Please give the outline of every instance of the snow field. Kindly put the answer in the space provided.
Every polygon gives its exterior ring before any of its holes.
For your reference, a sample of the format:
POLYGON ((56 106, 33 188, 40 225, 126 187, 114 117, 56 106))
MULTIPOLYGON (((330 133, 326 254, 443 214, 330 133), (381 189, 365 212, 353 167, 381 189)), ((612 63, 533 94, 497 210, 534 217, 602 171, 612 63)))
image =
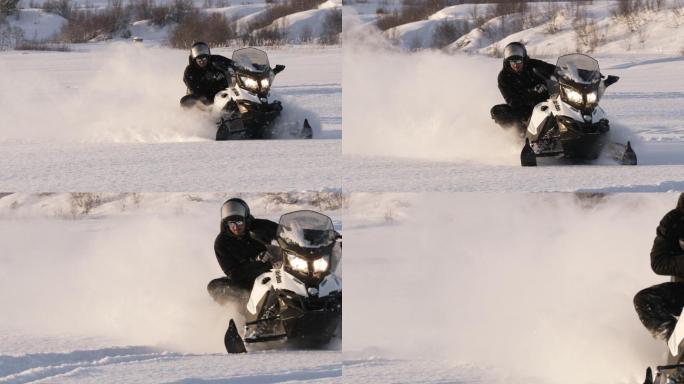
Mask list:
MULTIPOLYGON (((90 195, 98 198, 77 200, 70 194, 13 194, 0 198, 0 265, 0 290, 14 294, 0 296, 0 306, 6 309, 0 319, 0 382, 92 383, 97 382, 141 383, 150 381, 176 383, 235 382, 251 383, 297 381, 323 383, 341 382, 342 368, 340 346, 333 345, 331 351, 296 351, 262 352, 237 357, 224 355, 223 336, 230 317, 237 317, 235 306, 220 307, 206 294, 206 283, 222 274, 213 254, 213 241, 218 232, 219 208, 228 195, 217 193, 169 194, 109 194, 90 195), (90 204, 89 214, 82 211, 90 204)), ((241 195, 249 201, 255 215, 277 221, 281 214, 299 209, 318 209, 310 204, 315 195, 291 192, 286 203, 279 196, 254 194, 241 195)), ((341 230, 339 211, 322 211, 332 216, 337 229, 341 230)))

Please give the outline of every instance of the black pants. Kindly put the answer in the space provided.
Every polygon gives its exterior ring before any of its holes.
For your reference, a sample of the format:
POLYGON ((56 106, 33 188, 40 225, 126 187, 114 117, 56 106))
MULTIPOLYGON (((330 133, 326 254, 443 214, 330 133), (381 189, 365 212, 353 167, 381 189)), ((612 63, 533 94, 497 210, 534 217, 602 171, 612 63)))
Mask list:
POLYGON ((220 304, 224 304, 228 302, 236 302, 242 305, 248 301, 251 289, 251 286, 245 286, 245 284, 237 282, 228 277, 223 277, 212 280, 207 287, 208 292, 213 299, 220 304))
POLYGON ((684 306, 684 283, 678 282, 669 282, 650 287, 643 290, 636 294, 634 298, 634 305, 640 319, 644 326, 652 333, 655 338, 667 340, 672 333, 684 306))
POLYGON ((514 127, 522 132, 526 129, 526 124, 532 114, 533 106, 528 106, 512 107, 506 104, 500 104, 492 107, 490 112, 492 119, 494 119, 497 124, 505 128, 514 127))
POLYGON ((192 94, 188 94, 181 98, 180 103, 182 107, 187 108, 191 108, 199 104, 206 106, 211 104, 214 102, 203 96, 199 96, 192 94))

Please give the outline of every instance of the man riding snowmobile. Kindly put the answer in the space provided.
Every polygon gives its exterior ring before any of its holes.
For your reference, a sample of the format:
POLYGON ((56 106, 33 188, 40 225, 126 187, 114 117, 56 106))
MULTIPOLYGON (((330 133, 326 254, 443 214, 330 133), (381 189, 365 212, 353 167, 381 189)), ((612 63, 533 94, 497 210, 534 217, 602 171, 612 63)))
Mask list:
MULTIPOLYGON (((684 192, 679 197, 676 208, 668 212, 660 222, 650 255, 652 270, 659 275, 672 276, 672 281, 655 285, 638 292, 634 298, 634 306, 642 323, 652 334, 657 339, 668 341, 674 330, 684 306, 684 192)), ((670 377, 672 383, 684 383, 684 371, 680 367, 674 375, 670 377)), ((670 362, 679 363, 678 358, 670 362)))
POLYGON ((221 217, 220 232, 216 238, 214 248, 218 263, 226 276, 212 280, 208 285, 207 290, 214 300, 221 304, 233 299, 244 300, 248 298, 256 277, 272 268, 271 263, 267 256, 265 244, 269 244, 276 236, 278 224, 267 219, 257 219, 251 216, 249 207, 244 200, 237 198, 231 198, 224 203, 221 208, 221 217))
POLYGON ((189 108, 198 104, 209 105, 213 103, 216 93, 228 87, 233 80, 233 64, 232 60, 220 55, 211 55, 209 47, 205 42, 197 42, 192 45, 189 59, 189 63, 184 72, 183 80, 186 85, 189 93, 180 100, 181 106, 189 108))
POLYGON ((491 110, 491 116, 495 122, 505 128, 514 127, 522 133, 535 105, 549 98, 549 94, 545 81, 542 77, 548 77, 554 73, 555 65, 528 57, 525 46, 519 42, 513 42, 504 47, 504 54, 503 67, 498 76, 498 87, 507 104, 494 105, 491 110))

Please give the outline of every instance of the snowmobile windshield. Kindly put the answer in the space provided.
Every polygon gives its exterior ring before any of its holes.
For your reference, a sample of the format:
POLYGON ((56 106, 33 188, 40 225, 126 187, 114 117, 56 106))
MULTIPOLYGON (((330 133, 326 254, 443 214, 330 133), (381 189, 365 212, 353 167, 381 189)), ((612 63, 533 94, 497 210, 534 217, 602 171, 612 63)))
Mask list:
POLYGON ((277 238, 290 247, 295 248, 311 250, 321 248, 328 247, 334 244, 336 239, 332 220, 327 216, 317 212, 308 210, 302 210, 283 215, 280 220, 277 232, 277 238))
POLYGON ((260 73, 270 71, 271 67, 266 52, 251 47, 249 48, 243 48, 233 52, 232 59, 236 67, 243 70, 254 73, 260 73))
POLYGON ((555 74, 558 79, 582 85, 597 84, 600 80, 600 71, 598 62, 596 60, 589 56, 581 54, 572 54, 559 57, 556 65, 555 74))

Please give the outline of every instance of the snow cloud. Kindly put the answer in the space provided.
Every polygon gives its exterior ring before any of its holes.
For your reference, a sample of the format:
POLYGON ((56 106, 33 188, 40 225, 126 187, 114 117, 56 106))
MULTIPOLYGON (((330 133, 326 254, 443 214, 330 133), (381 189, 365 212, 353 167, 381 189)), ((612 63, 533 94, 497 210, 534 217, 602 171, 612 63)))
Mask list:
POLYGON ((632 303, 633 296, 641 289, 669 279, 655 274, 650 269, 649 254, 657 225, 661 217, 676 205, 676 194, 614 195, 578 198, 575 194, 464 194, 397 195, 385 214, 385 221, 392 225, 380 224, 377 202, 388 208, 388 195, 352 195, 352 213, 369 212, 371 219, 345 218, 346 245, 345 352, 369 349, 409 359, 428 359, 447 358, 456 365, 465 363, 494 369, 503 383, 642 383, 646 366, 664 363, 665 344, 653 339, 639 321, 632 303))
POLYGON ((355 23, 345 13, 345 48, 343 56, 344 75, 343 80, 343 118, 345 130, 343 146, 344 154, 397 157, 430 160, 470 160, 494 164, 517 164, 520 148, 513 132, 504 132, 490 118, 490 107, 503 102, 495 82, 501 65, 500 60, 462 55, 448 55, 439 51, 402 52, 393 47, 373 28, 355 23))

